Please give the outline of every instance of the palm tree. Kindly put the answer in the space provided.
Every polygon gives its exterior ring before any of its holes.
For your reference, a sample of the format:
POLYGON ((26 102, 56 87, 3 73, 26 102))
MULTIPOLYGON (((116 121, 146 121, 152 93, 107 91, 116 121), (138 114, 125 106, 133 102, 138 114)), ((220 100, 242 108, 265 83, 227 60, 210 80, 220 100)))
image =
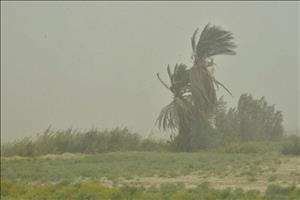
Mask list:
POLYGON ((237 46, 232 42, 233 36, 231 32, 223 30, 219 27, 207 24, 203 30, 197 43, 196 42, 196 37, 198 29, 195 31, 191 39, 194 63, 190 71, 190 79, 192 95, 194 106, 193 119, 191 127, 191 135, 192 139, 190 144, 190 148, 206 148, 208 145, 208 139, 209 135, 212 130, 210 120, 217 104, 216 88, 220 86, 224 88, 230 95, 232 93, 220 82, 216 80, 213 73, 208 69, 214 65, 213 58, 218 55, 235 55, 234 49, 237 46))
MULTIPOLYGON (((216 88, 220 86, 224 88, 230 95, 232 93, 220 82, 216 80, 213 74, 209 69, 214 66, 213 57, 217 55, 234 55, 235 53, 233 49, 237 46, 232 41, 233 37, 231 32, 225 31, 218 27, 207 24, 203 30, 197 43, 196 42, 196 37, 198 29, 195 31, 191 39, 193 54, 193 65, 189 70, 185 64, 175 66, 173 74, 168 65, 167 69, 171 84, 169 87, 165 82, 163 82, 158 73, 157 75, 162 84, 173 93, 173 101, 162 109, 157 121, 160 128, 173 130, 178 130, 178 134, 175 140, 179 145, 180 150, 190 150, 199 147, 198 143, 199 141, 192 137, 207 135, 211 126, 209 121, 217 104, 216 88)), ((200 140, 204 140, 206 139, 200 136, 200 140)))
POLYGON ((233 49, 237 46, 232 42, 233 36, 231 32, 222 30, 220 27, 215 26, 211 26, 208 23, 203 30, 196 45, 196 37, 198 30, 198 28, 194 33, 191 39, 193 53, 193 57, 194 63, 190 71, 190 77, 193 100, 194 100, 196 108, 202 115, 206 116, 213 111, 216 105, 217 101, 216 91, 215 87, 222 86, 227 92, 231 93, 223 84, 216 80, 209 68, 214 66, 213 57, 219 55, 235 55, 235 51, 233 49))
POLYGON ((171 135, 171 141, 176 146, 180 146, 180 149, 183 149, 187 146, 185 145, 186 141, 185 140, 189 138, 187 134, 189 134, 191 125, 193 108, 191 92, 189 76, 189 70, 186 65, 182 64, 178 65, 176 64, 172 73, 168 65, 167 70, 169 76, 170 82, 170 86, 163 81, 160 77, 159 73, 156 74, 161 83, 171 92, 173 96, 173 100, 161 110, 157 120, 158 126, 164 130, 168 129, 174 132, 178 129, 178 133, 177 137, 172 137, 174 135, 171 135))

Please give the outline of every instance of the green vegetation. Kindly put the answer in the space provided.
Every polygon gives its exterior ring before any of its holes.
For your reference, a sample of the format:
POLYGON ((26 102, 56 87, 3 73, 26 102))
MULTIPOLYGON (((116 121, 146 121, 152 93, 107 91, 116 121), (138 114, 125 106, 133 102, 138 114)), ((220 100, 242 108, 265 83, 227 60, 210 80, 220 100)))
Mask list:
POLYGON ((1 157, 1 199, 111 199, 216 199, 275 199, 294 199, 299 194, 300 176, 298 172, 298 162, 297 157, 287 157, 271 151, 255 153, 223 153, 219 151, 206 151, 197 152, 116 152, 96 154, 64 154, 29 157, 1 157), (265 192, 269 184, 278 185, 276 191, 273 187, 265 192), (282 184, 286 186, 298 185, 287 189, 283 189, 282 184), (232 188, 225 190, 224 186, 232 188), (204 186, 209 184, 209 188, 204 186), (197 186, 202 183, 201 187, 197 186))
MULTIPOLYGON (((274 169, 275 172, 282 163, 276 154, 263 153, 255 154, 241 154, 213 152, 203 151, 204 152, 186 153, 156 152, 121 152, 107 153, 92 155, 75 155, 69 158, 63 154, 56 157, 47 156, 28 158, 24 159, 12 158, 2 159, 1 168, 2 178, 15 181, 19 180, 37 182, 42 182, 67 180, 71 182, 75 180, 79 177, 93 179, 99 179, 104 176, 110 180, 116 180, 120 177, 152 177, 156 176, 163 177, 178 177, 182 175, 190 175, 197 174, 203 176, 217 175, 218 176, 233 176, 246 177, 253 176, 259 178, 262 174, 266 173, 266 179, 270 176, 269 173, 274 169)), ((291 176, 289 180, 294 180, 295 176, 291 176)), ((285 177, 278 177, 279 180, 285 177)))
POLYGON ((157 75, 159 80, 173 95, 173 101, 162 109, 158 117, 158 125, 165 130, 169 129, 173 131, 177 130, 178 134, 171 141, 174 148, 179 151, 190 151, 207 148, 209 143, 208 138, 212 131, 212 124, 210 121, 213 116, 213 112, 217 105, 217 100, 216 89, 220 86, 224 88, 227 92, 231 94, 227 88, 215 78, 211 68, 214 66, 213 57, 220 55, 234 55, 236 45, 232 42, 234 34, 219 27, 207 24, 201 33, 197 42, 196 37, 198 30, 198 28, 194 33, 191 39, 191 44, 193 52, 193 64, 190 68, 184 64, 176 64, 172 73, 168 65, 167 70, 171 84, 169 87, 160 77, 158 73, 157 75))
POLYGON ((279 147, 278 148, 278 143, 272 142, 255 142, 251 141, 253 142, 239 142, 231 143, 224 145, 223 150, 224 148, 224 152, 229 153, 264 153, 269 152, 269 153, 278 151, 279 147))
POLYGON ((49 154, 76 153, 98 153, 118 151, 164 151, 168 149, 168 145, 166 142, 149 138, 143 139, 138 134, 130 132, 127 128, 107 130, 100 131, 96 129, 93 129, 86 132, 80 132, 76 130, 69 129, 65 131, 59 130, 57 131, 53 130, 49 127, 44 133, 33 138, 25 138, 21 140, 6 144, 1 145, 1 152, 2 156, 11 156, 15 155, 24 156, 35 156, 49 154))
POLYGON ((240 141, 244 142, 251 141, 278 141, 282 139, 283 133, 283 124, 282 126, 283 117, 281 112, 276 110, 274 105, 270 105, 263 96, 259 99, 255 99, 249 94, 242 94, 240 97, 236 108, 231 108, 227 109, 225 101, 221 98, 219 99, 217 108, 215 114, 215 120, 216 132, 218 133, 218 137, 221 143, 235 142, 240 141))
MULTIPOLYGON (((168 152, 177 151, 172 142, 170 142, 163 140, 157 140, 150 138, 141 138, 138 134, 130 132, 127 128, 122 129, 118 128, 111 130, 106 130, 100 131, 95 129, 84 132, 80 132, 75 130, 69 129, 65 131, 61 130, 56 131, 49 128, 42 134, 38 135, 34 138, 25 138, 14 142, 1 145, 1 156, 19 156, 32 157, 50 154, 77 153, 92 154, 112 152, 129 151, 145 151, 168 152)), ((212 133, 207 141, 210 147, 208 150, 219 151, 229 153, 267 153, 280 152, 285 155, 299 155, 300 145, 300 138, 297 136, 281 136, 279 141, 267 141, 265 140, 257 141, 250 140, 244 142, 238 134, 234 136, 217 130, 213 133, 212 133)), ((225 128, 228 125, 223 124, 225 128)))
POLYGON ((285 141, 284 140, 282 148, 281 152, 284 154, 296 155, 300 155, 300 137, 298 136, 292 135, 294 136, 291 136, 287 137, 285 141))
POLYGON ((211 188, 206 184, 202 184, 192 189, 188 189, 179 184, 166 184, 156 188, 152 187, 147 189, 143 187, 137 187, 123 186, 119 188, 110 188, 93 181, 71 184, 66 184, 63 182, 55 184, 33 185, 23 182, 16 183, 9 181, 1 181, 1 199, 6 200, 17 200, 22 196, 21 200, 30 200, 34 199, 39 200, 60 200, 64 199, 81 200, 95 200, 99 199, 124 200, 128 199, 137 200, 189 200, 193 199, 202 200, 214 200, 216 199, 231 200, 297 200, 300 194, 300 189, 292 186, 290 187, 282 187, 274 185, 269 186, 265 194, 259 192, 254 190, 250 191, 245 191, 239 188, 235 189, 236 190, 228 189, 216 190, 211 188))
POLYGON ((213 71, 214 64, 213 57, 220 55, 235 55, 235 50, 236 46, 233 41, 233 34, 218 27, 207 24, 201 33, 197 42, 196 37, 198 28, 194 33, 191 39, 193 54, 193 65, 190 67, 184 64, 176 64, 173 71, 167 65, 167 70, 170 81, 170 85, 166 84, 157 73, 157 76, 160 82, 173 94, 173 101, 163 108, 158 117, 158 126, 164 130, 169 129, 175 133, 171 138, 171 145, 174 150, 181 151, 193 151, 201 149, 206 149, 238 141, 273 141, 280 140, 283 135, 283 128, 282 124, 283 118, 281 111, 275 110, 275 105, 269 105, 263 97, 259 99, 253 99, 252 94, 241 94, 237 107, 227 110, 226 105, 222 98, 217 99, 216 89, 220 87, 224 88, 231 96, 231 92, 220 82, 215 77, 213 71))

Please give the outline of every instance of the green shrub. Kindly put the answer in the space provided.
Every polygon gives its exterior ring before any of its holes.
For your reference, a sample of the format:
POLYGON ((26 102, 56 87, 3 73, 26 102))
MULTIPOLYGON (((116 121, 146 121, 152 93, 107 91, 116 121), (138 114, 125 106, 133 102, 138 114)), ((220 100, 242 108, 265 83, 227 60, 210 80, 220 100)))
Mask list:
POLYGON ((25 156, 33 156, 34 154, 34 145, 31 139, 27 137, 23 139, 22 140, 13 142, 14 143, 5 144, 1 145, 1 154, 4 155, 10 156, 14 155, 25 156))
POLYGON ((100 131, 96 129, 92 129, 85 132, 80 132, 76 130, 69 129, 65 130, 51 130, 49 127, 44 133, 33 138, 25 138, 11 143, 1 144, 1 155, 6 156, 35 156, 49 154, 76 153, 88 153, 88 154, 119 151, 164 151, 168 149, 168 145, 167 142, 154 140, 155 139, 143 139, 136 133, 132 133, 126 128, 117 128, 110 130, 104 130, 100 131))
POLYGON ((264 144, 257 142, 241 142, 239 143, 232 143, 224 146, 224 151, 227 153, 262 153, 267 151, 268 150, 266 146, 264 144))
POLYGON ((300 155, 300 137, 298 136, 292 135, 294 136, 289 136, 285 142, 284 143, 281 150, 282 153, 288 155, 286 154, 296 155, 300 155))

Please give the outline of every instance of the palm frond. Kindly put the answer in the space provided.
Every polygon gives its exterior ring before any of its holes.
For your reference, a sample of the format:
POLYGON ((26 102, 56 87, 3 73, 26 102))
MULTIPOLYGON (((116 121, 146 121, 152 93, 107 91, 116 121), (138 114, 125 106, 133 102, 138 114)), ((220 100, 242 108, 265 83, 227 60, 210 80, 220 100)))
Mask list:
POLYGON ((170 89, 170 88, 160 77, 159 73, 157 73, 157 76, 159 80, 162 84, 163 85, 168 89, 170 89))
POLYGON ((214 81, 217 86, 219 86, 219 85, 225 90, 232 96, 233 96, 229 89, 224 85, 220 82, 214 78, 214 81))
POLYGON ((197 52, 196 51, 196 36, 198 32, 199 29, 197 28, 194 32, 192 37, 191 38, 191 42, 193 53, 197 52))
POLYGON ((217 55, 234 55, 235 53, 234 48, 236 48, 236 46, 232 40, 234 38, 232 33, 228 31, 226 31, 217 26, 210 26, 210 24, 207 24, 203 30, 198 41, 196 48, 196 56, 201 59, 209 58, 209 57, 217 55))
POLYGON ((158 127, 161 129, 165 130, 170 129, 168 130, 174 131, 178 129, 180 127, 189 127, 189 123, 191 122, 192 112, 193 112, 192 105, 188 100, 176 97, 175 97, 173 101, 162 109, 157 119, 156 123, 158 123, 158 127))
POLYGON ((172 75, 170 68, 170 67, 168 64, 167 69, 168 74, 171 84, 173 84, 173 80, 172 75))
POLYGON ((183 90, 183 88, 188 88, 190 80, 189 79, 189 69, 187 69, 187 66, 183 64, 180 64, 175 66, 174 71, 172 78, 173 84, 172 86, 176 88, 177 88, 178 91, 183 90))
POLYGON ((190 100, 189 96, 185 96, 184 98, 179 98, 177 97, 174 99, 176 112, 177 112, 179 121, 179 126, 182 128, 186 129, 190 127, 189 125, 190 125, 193 112, 193 106, 191 101, 190 100))
POLYGON ((167 71, 170 81, 171 85, 169 86, 162 80, 158 72, 157 75, 157 76, 159 80, 167 89, 171 90, 171 91, 174 95, 175 96, 181 95, 181 96, 185 93, 190 91, 189 88, 189 69, 187 69, 187 66, 183 64, 176 64, 174 68, 174 70, 172 74, 169 64, 167 67, 167 71))
POLYGON ((170 129, 171 131, 175 131, 177 129, 178 125, 178 117, 174 107, 174 101, 172 101, 172 102, 163 108, 160 113, 157 119, 156 123, 158 123, 158 127, 161 129, 165 130, 170 129))

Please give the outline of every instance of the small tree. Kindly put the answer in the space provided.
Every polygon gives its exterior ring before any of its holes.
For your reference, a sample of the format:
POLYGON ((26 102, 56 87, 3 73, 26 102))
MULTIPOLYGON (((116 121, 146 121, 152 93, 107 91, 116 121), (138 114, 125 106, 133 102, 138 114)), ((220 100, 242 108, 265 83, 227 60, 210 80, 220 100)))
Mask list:
POLYGON ((242 140, 278 140, 283 134, 283 125, 282 127, 283 117, 281 111, 275 111, 275 105, 268 105, 268 104, 264 97, 262 97, 259 99, 253 99, 252 95, 248 94, 242 94, 239 100, 237 110, 238 119, 240 136, 242 140))
POLYGON ((253 99, 252 95, 248 94, 242 94, 238 102, 237 108, 229 108, 228 111, 226 107, 226 103, 221 97, 218 101, 218 105, 215 113, 214 122, 216 131, 221 139, 220 143, 226 143, 236 141, 266 140, 277 140, 282 137, 283 133, 283 117, 281 111, 275 110, 275 105, 269 105, 263 96, 259 99, 253 99))
POLYGON ((224 97, 222 97, 218 99, 217 108, 215 111, 215 115, 214 122, 216 131, 219 138, 219 144, 224 144, 233 142, 239 140, 239 126, 237 112, 235 108, 229 108, 227 111, 226 103, 223 98, 224 97))

